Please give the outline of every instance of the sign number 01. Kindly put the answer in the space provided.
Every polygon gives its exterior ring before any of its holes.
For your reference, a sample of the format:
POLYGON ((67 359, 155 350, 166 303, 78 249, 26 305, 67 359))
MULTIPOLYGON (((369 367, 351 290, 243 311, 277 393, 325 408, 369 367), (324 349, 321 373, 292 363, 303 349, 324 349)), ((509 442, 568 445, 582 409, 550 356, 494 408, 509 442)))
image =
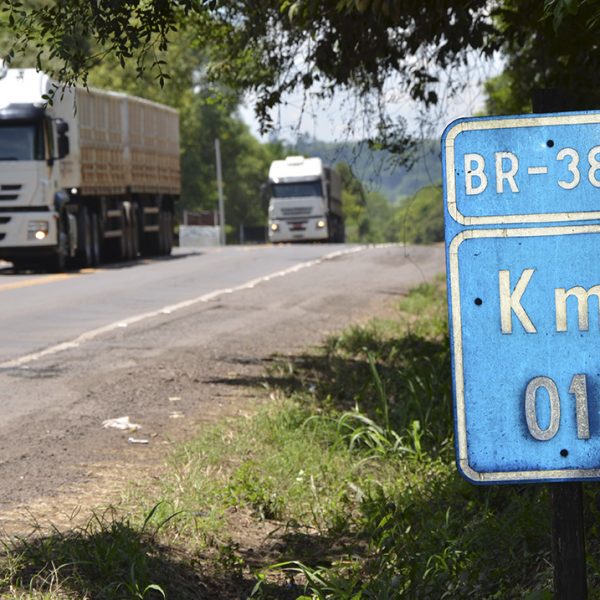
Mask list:
MULTIPOLYGON (((528 383, 525 394, 525 410, 527 425, 530 433, 535 440, 546 441, 552 439, 557 433, 559 428, 561 410, 559 393, 556 384, 550 377, 539 376, 534 378, 528 383), (550 410, 550 422, 546 429, 541 428, 538 421, 536 405, 537 393, 540 388, 544 388, 548 395, 550 410)), ((575 396, 577 435, 578 439, 590 439, 589 426, 587 386, 585 374, 577 374, 572 377, 569 393, 575 396)))

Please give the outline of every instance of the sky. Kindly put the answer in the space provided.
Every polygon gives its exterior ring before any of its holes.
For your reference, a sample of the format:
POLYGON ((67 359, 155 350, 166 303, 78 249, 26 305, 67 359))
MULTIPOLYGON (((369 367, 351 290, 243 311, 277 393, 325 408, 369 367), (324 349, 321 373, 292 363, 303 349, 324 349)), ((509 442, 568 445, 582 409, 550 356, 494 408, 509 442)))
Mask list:
MULTIPOLYGON (((443 73, 438 88, 439 104, 425 115, 421 113, 421 108, 402 91, 400 86, 390 82, 385 93, 386 106, 390 114, 406 120, 410 131, 417 133, 421 131, 424 137, 439 138, 447 125, 454 120, 460 117, 470 116, 482 110, 484 104, 483 81, 498 74, 502 71, 503 62, 500 56, 496 56, 490 61, 473 55, 466 67, 453 75, 465 84, 463 93, 454 98, 447 98, 445 92, 446 87, 443 73), (422 131, 424 122, 426 131, 422 131)), ((309 97, 304 101, 301 94, 297 93, 284 98, 284 103, 272 112, 278 138, 293 142, 301 133, 322 141, 343 141, 368 137, 368 130, 358 125, 354 134, 349 135, 347 127, 353 118, 354 99, 350 96, 339 94, 330 101, 318 101, 309 97)), ((252 108, 252 98, 247 98, 245 104, 240 111, 242 118, 250 127, 253 134, 264 142, 269 136, 260 136, 259 127, 252 108)))

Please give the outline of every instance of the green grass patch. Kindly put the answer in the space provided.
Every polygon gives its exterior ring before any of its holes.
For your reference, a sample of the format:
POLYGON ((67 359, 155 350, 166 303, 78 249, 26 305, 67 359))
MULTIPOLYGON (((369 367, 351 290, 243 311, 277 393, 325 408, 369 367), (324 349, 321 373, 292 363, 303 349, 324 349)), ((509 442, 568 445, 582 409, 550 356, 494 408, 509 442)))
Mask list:
MULTIPOLYGON (((305 522, 324 531, 336 527, 336 517, 345 510, 346 500, 342 490, 346 487, 348 471, 352 469, 353 459, 351 452, 338 445, 334 423, 318 424, 310 421, 312 411, 282 397, 263 407, 253 418, 232 421, 212 429, 196 440, 183 445, 173 457, 173 476, 164 482, 164 495, 171 503, 162 507, 165 512, 184 510, 193 522, 193 530, 198 534, 210 535, 223 526, 225 517, 230 509, 244 507, 250 509, 257 518, 305 522)), ((183 518, 179 518, 178 527, 182 524, 183 518)))
POLYGON ((94 514, 85 525, 64 531, 54 528, 44 532, 34 523, 31 535, 3 541, 3 550, 0 560, 0 593, 2 598, 13 599, 29 598, 37 600, 48 599, 126 599, 152 600, 165 598, 164 585, 175 580, 182 584, 187 578, 180 575, 181 567, 162 552, 155 536, 164 523, 156 521, 156 508, 149 512, 140 524, 109 508, 101 514, 94 514))

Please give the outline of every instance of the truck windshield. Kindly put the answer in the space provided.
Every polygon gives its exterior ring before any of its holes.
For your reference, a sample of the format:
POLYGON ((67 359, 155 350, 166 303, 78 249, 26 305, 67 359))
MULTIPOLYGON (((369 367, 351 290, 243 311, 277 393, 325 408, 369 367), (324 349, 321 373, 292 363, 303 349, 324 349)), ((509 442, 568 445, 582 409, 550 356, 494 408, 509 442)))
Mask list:
POLYGON ((33 124, 7 125, 0 123, 0 161, 20 161, 43 160, 44 156, 43 145, 43 138, 41 138, 41 128, 33 124))
POLYGON ((316 180, 310 181, 288 183, 280 183, 272 185, 272 196, 279 198, 304 197, 311 196, 322 197, 322 186, 320 180, 316 180))

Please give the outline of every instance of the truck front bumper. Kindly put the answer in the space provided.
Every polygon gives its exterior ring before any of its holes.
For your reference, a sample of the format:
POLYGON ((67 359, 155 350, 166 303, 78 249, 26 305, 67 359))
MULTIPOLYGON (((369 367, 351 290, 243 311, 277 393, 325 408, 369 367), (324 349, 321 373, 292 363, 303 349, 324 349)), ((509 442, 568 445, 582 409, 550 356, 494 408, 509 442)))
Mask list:
POLYGON ((268 233, 269 241, 275 243, 279 242, 314 241, 327 240, 329 236, 328 227, 326 221, 324 227, 318 227, 319 220, 323 223, 324 219, 317 219, 314 218, 303 221, 295 220, 293 221, 279 220, 269 220, 268 233))
POLYGON ((14 212, 8 213, 0 212, 0 258, 7 260, 25 258, 34 258, 53 253, 57 245, 57 223, 54 212, 14 212), (47 224, 47 234, 41 239, 37 239, 33 233, 33 227, 43 223, 47 224))

